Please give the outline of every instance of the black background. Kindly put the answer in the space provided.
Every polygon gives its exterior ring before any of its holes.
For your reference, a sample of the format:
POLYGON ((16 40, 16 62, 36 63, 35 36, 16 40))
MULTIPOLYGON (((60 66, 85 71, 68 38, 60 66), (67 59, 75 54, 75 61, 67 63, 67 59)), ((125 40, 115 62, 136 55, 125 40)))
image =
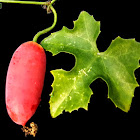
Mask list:
MULTIPOLYGON (((51 14, 47 15, 45 10, 43 10, 41 6, 13 4, 3 4, 3 7, 0 11, 0 123, 1 129, 0 134, 2 138, 8 139, 8 137, 21 139, 30 139, 39 140, 60 138, 63 139, 73 138, 71 139, 90 138, 94 139, 101 138, 125 138, 130 136, 139 138, 140 114, 140 88, 136 88, 130 111, 126 113, 115 107, 111 100, 107 98, 108 89, 106 83, 100 79, 93 82, 90 87, 91 87, 94 93, 91 98, 88 110, 80 109, 71 113, 64 113, 56 118, 55 119, 51 118, 49 111, 49 95, 52 89, 51 86, 54 77, 50 74, 50 70, 62 68, 69 71, 74 65, 75 59, 72 55, 61 53, 53 58, 50 52, 46 52, 47 58, 47 69, 43 92, 42 93, 42 100, 36 112, 26 125, 33 121, 38 124, 39 129, 35 139, 31 136, 25 137, 21 130, 21 126, 14 123, 8 116, 5 105, 5 82, 7 70, 12 54, 21 43, 32 40, 35 34, 39 31, 51 25, 53 21, 53 15, 51 14)), ((58 0, 54 6, 58 14, 58 21, 56 27, 50 32, 54 32, 62 29, 62 26, 66 26, 69 28, 73 28, 73 21, 77 19, 80 12, 84 10, 93 15, 96 20, 101 22, 101 32, 99 37, 97 40, 97 44, 100 51, 105 51, 110 44, 112 40, 119 36, 123 38, 134 38, 140 42, 140 26, 138 1, 129 2, 115 1, 96 1, 88 0, 84 1, 78 0, 73 1, 67 0, 58 0)), ((138 82, 140 85, 140 70, 136 70, 135 75, 138 82)), ((48 33, 39 37, 38 42, 39 42, 51 33, 48 33)))

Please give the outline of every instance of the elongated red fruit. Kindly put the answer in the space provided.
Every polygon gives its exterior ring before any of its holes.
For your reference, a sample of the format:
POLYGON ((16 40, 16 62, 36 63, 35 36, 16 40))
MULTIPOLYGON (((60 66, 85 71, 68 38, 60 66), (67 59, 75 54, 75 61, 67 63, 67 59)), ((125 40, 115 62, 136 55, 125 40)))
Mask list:
POLYGON ((32 41, 21 44, 14 53, 10 62, 7 74, 6 81, 6 91, 5 95, 7 111, 11 119, 16 123, 24 126, 28 120, 32 117, 36 110, 39 104, 41 99, 41 95, 44 83, 44 80, 46 68, 46 56, 42 46, 32 41))

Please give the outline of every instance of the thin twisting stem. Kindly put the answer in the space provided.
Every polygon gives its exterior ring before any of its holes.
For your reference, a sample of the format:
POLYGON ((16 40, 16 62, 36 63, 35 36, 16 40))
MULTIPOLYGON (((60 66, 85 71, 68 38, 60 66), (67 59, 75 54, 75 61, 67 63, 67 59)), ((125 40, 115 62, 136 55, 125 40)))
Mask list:
POLYGON ((51 7, 49 7, 52 11, 54 15, 54 21, 52 25, 51 27, 50 25, 50 27, 38 32, 34 37, 33 39, 34 43, 35 41, 36 43, 39 36, 48 32, 54 28, 56 24, 57 20, 57 14, 55 9, 54 9, 52 5, 49 6, 51 7))
POLYGON ((5 3, 12 3, 23 4, 27 4, 40 5, 44 5, 48 6, 47 9, 51 9, 52 13, 53 11, 54 17, 54 21, 51 27, 48 28, 38 32, 34 37, 33 39, 34 43, 35 41, 36 43, 39 36, 48 32, 54 28, 56 24, 57 20, 57 14, 55 10, 52 5, 53 5, 53 3, 57 0, 53 0, 50 2, 44 2, 30 1, 16 1, 4 0, 0 0, 0 2, 5 3))
POLYGON ((51 2, 51 6, 55 1, 57 0, 52 0, 51 2))
POLYGON ((16 1, 4 0, 0 0, 0 2, 5 3, 9 3, 22 4, 26 4, 39 5, 48 5, 47 2, 43 2, 31 1, 16 1))

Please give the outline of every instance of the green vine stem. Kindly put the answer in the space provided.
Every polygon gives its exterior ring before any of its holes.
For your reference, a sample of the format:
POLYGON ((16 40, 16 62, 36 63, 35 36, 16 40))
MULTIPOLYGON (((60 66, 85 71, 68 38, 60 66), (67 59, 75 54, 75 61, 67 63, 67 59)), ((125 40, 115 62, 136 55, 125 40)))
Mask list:
POLYGON ((4 0, 0 0, 0 2, 5 3, 9 3, 22 4, 27 4, 40 5, 48 5, 48 3, 47 2, 43 2, 31 1, 16 1, 4 0))
POLYGON ((51 6, 50 4, 48 8, 50 8, 54 15, 54 21, 52 25, 50 27, 38 32, 34 37, 33 39, 34 43, 35 41, 36 43, 39 36, 48 32, 52 30, 55 26, 57 22, 57 14, 55 9, 53 7, 51 2, 51 6))
POLYGON ((5 3, 9 3, 24 4, 29 4, 38 5, 42 5, 47 6, 47 11, 51 11, 50 10, 53 12, 54 16, 54 21, 52 25, 50 27, 38 32, 34 37, 33 39, 34 43, 35 41, 36 43, 39 36, 48 32, 54 28, 56 24, 57 20, 57 15, 56 11, 53 7, 53 5, 52 7, 53 3, 57 0, 52 0, 51 2, 47 1, 49 2, 44 2, 30 1, 18 1, 4 0, 0 0, 0 2, 5 3))

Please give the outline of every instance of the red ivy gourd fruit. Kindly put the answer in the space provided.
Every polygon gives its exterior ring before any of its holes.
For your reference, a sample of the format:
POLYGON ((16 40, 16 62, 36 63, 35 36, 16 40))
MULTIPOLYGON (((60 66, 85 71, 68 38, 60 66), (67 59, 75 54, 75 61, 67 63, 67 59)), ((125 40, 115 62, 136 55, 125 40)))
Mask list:
POLYGON ((41 45, 37 44, 36 42, 30 41, 20 45, 16 50, 13 55, 8 69, 6 81, 6 103, 7 111, 11 119, 16 123, 20 125, 24 126, 28 120, 32 117, 36 110, 39 104, 41 99, 41 95, 43 87, 45 74, 46 68, 46 56, 44 50, 41 45))

